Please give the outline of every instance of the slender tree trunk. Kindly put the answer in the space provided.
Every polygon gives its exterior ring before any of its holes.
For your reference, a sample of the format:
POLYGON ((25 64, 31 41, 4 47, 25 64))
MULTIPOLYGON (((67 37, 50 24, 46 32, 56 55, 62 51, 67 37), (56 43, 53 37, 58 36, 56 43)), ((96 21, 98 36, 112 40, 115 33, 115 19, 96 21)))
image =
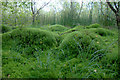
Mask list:
POLYGON ((35 23, 35 16, 33 14, 32 19, 32 25, 36 24, 35 23))
POLYGON ((72 0, 71 0, 70 9, 71 9, 70 12, 70 26, 73 26, 73 4, 72 0))
POLYGON ((120 0, 118 3, 118 7, 116 13, 115 12, 116 18, 117 25, 119 30, 120 28, 120 0))
POLYGON ((116 14, 116 20, 118 28, 119 30, 120 28, 120 14, 116 14))
POLYGON ((89 19, 90 25, 92 22, 92 18, 93 6, 93 2, 91 2, 91 7, 90 12, 89 19))
MULTIPOLYGON (((15 13, 15 27, 17 24, 17 13, 15 13)), ((15 12, 17 8, 17 3, 16 1, 15 8, 15 12)))
POLYGON ((81 13, 83 6, 83 1, 82 1, 79 14, 78 15, 78 23, 80 23, 81 19, 80 20, 81 13))
POLYGON ((108 5, 115 14, 116 16, 116 20, 118 28, 119 30, 120 28, 120 0, 118 3, 118 8, 115 1, 114 4, 115 7, 114 8, 108 0, 107 1, 107 3, 108 5), (116 8, 116 9, 115 10, 115 8, 116 8))

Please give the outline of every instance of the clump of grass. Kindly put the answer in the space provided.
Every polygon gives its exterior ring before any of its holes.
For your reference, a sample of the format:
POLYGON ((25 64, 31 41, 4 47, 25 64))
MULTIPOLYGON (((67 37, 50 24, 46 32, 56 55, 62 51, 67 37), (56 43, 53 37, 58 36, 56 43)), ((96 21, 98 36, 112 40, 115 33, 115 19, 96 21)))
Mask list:
POLYGON ((61 43, 59 48, 63 50, 61 50, 61 56, 63 54, 62 58, 63 56, 63 58, 66 57, 70 56, 71 58, 77 56, 79 54, 81 54, 86 53, 84 54, 88 53, 91 54, 89 53, 94 53, 94 52, 103 48, 103 44, 105 43, 100 43, 100 40, 103 40, 99 37, 88 33, 90 32, 86 31, 82 32, 76 31, 74 32, 73 32, 69 34, 63 39, 62 43, 61 43))

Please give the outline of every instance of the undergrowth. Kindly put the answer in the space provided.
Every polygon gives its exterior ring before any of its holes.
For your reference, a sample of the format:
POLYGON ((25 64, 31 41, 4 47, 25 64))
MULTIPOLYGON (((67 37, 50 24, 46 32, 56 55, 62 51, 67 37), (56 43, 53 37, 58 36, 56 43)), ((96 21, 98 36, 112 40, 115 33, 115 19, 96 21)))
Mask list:
POLYGON ((89 26, 91 26, 91 28, 87 28, 84 26, 77 26, 71 29, 69 29, 63 26, 59 25, 48 25, 46 27, 34 28, 21 28, 15 29, 9 32, 3 33, 2 36, 2 77, 5 78, 118 78, 120 77, 118 73, 119 69, 118 62, 119 64, 118 53, 118 39, 117 35, 118 33, 114 31, 102 28, 100 28, 99 24, 94 24, 89 26), (97 25, 98 27, 95 26, 97 25))

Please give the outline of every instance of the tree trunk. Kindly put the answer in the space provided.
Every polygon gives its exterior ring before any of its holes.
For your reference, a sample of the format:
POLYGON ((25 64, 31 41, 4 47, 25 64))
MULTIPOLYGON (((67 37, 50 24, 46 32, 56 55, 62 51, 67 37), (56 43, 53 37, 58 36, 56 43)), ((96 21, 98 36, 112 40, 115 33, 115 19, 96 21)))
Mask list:
POLYGON ((118 29, 120 29, 120 0, 118 3, 118 13, 116 14, 116 18, 118 29))
POLYGON ((73 4, 72 0, 71 0, 70 4, 71 2, 70 7, 70 24, 69 22, 70 26, 73 26, 73 4))
POLYGON ((35 16, 33 14, 32 18, 33 20, 32 21, 32 25, 36 24, 35 23, 35 16))
POLYGON ((114 6, 116 7, 114 8, 109 1, 107 0, 107 3, 108 5, 115 14, 116 15, 116 22, 117 22, 117 25, 119 30, 120 29, 120 1, 118 2, 118 8, 116 4, 116 2, 114 2, 114 6), (116 8, 116 9, 115 9, 116 8))
POLYGON ((119 30, 120 28, 120 15, 118 14, 116 14, 116 20, 118 28, 119 30))

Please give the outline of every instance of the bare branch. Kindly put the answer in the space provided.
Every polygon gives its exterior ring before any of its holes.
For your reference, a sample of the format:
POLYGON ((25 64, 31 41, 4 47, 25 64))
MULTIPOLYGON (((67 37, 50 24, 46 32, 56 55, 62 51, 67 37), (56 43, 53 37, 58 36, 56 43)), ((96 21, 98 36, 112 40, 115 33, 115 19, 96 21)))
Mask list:
POLYGON ((110 0, 106 0, 108 5, 115 14, 118 12, 114 9, 114 8, 109 1, 110 0))
POLYGON ((41 9, 42 9, 49 4, 51 0, 49 2, 45 4, 37 10, 36 14, 34 15, 37 15, 41 9))
POLYGON ((103 7, 102 6, 102 2, 100 2, 101 6, 101 12, 103 16, 106 16, 110 18, 111 19, 115 19, 111 17, 106 14, 104 14, 103 10, 102 12, 103 7))
POLYGON ((115 1, 114 3, 115 7, 118 12, 118 8, 115 1))
POLYGON ((33 5, 32 0, 31 2, 31 9, 33 14, 34 14, 33 5))

